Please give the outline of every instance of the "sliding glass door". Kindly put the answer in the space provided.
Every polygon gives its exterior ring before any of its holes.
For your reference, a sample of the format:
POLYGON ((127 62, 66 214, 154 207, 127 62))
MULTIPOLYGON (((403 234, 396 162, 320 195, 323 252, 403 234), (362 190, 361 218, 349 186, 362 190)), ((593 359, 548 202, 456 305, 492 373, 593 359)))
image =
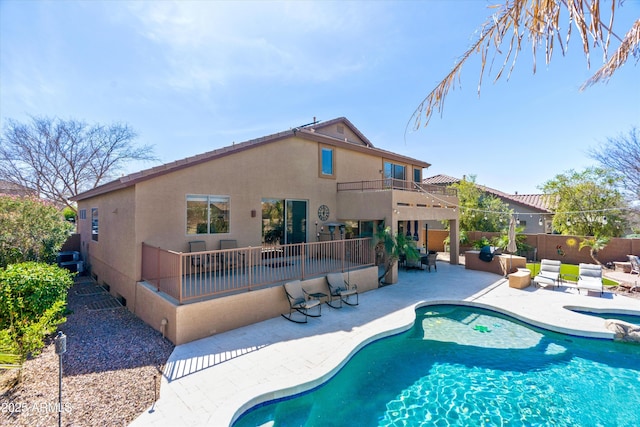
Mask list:
POLYGON ((306 235, 307 201, 302 200, 280 199, 265 199, 262 200, 262 243, 266 245, 281 244, 302 243, 306 242, 306 235))

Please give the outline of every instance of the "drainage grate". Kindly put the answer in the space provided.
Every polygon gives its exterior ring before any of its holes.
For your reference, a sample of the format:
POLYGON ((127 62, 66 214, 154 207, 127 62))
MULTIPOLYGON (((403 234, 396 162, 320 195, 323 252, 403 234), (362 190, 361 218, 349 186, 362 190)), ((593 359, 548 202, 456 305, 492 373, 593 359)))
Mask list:
POLYGON ((76 295, 86 296, 93 295, 102 294, 106 293, 106 291, 103 287, 99 286, 98 286, 94 285, 90 285, 78 287, 75 291, 76 295))
POLYGON ((96 282, 92 277, 84 276, 77 276, 74 278, 74 282, 76 285, 89 284, 96 284, 96 282))
POLYGON ((88 303, 87 306, 88 310, 93 311, 112 309, 122 308, 123 306, 115 297, 110 297, 88 303))

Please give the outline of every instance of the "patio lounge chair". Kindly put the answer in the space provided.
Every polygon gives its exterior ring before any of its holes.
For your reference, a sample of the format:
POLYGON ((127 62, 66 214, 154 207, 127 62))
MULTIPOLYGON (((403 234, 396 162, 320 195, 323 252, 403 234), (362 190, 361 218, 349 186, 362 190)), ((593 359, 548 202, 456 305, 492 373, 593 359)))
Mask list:
POLYGON ((321 317, 321 302, 317 299, 311 299, 308 293, 303 289, 301 280, 296 280, 294 281, 285 283, 283 287, 290 306, 289 311, 289 315, 280 314, 286 319, 296 323, 307 323, 308 317, 321 317), (304 315, 304 320, 294 320, 293 315, 294 311, 304 315), (310 310, 316 307, 318 308, 318 314, 311 314, 310 310))
POLYGON ((561 261, 557 260, 542 259, 541 261, 540 270, 533 280, 537 287, 545 287, 550 285, 558 287, 560 284, 560 275, 561 261))
POLYGON ((631 263, 631 269, 630 274, 636 274, 640 275, 640 259, 638 256, 632 255, 628 255, 629 262, 631 263))
POLYGON ((327 275, 327 281, 329 289, 329 297, 327 304, 333 308, 342 308, 342 303, 352 306, 355 306, 359 304, 359 299, 357 289, 357 285, 353 284, 353 285, 344 280, 344 277, 342 273, 332 273, 327 275), (336 306, 332 304, 334 298, 338 298, 340 302, 340 306, 336 306), (349 298, 355 296, 355 303, 351 302, 349 298))
POLYGON ((583 289, 587 291, 593 290, 599 292, 601 297, 603 293, 602 265, 579 263, 579 275, 577 285, 578 290, 583 289))

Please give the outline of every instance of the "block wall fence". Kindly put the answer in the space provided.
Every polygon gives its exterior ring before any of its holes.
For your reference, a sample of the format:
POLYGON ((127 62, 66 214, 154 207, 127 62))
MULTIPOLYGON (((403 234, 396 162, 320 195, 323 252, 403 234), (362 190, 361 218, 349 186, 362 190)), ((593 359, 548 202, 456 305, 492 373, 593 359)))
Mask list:
MULTIPOLYGON (((568 264, 593 263, 589 253, 589 248, 579 249, 580 243, 585 237, 579 236, 548 234, 525 234, 527 244, 536 249, 534 258, 538 261, 544 258, 549 259, 556 259, 568 264)), ((604 264, 617 261, 627 261, 627 255, 640 255, 640 239, 612 238, 605 248, 596 255, 598 260, 604 264)), ((448 230, 429 230, 428 245, 430 250, 445 251, 443 241, 448 235, 448 230)), ((490 239, 502 233, 474 232, 468 232, 469 241, 476 241, 484 237, 490 239)), ((460 254, 472 248, 468 245, 460 245, 460 254)), ((533 251, 526 256, 531 260, 534 252, 533 251)))

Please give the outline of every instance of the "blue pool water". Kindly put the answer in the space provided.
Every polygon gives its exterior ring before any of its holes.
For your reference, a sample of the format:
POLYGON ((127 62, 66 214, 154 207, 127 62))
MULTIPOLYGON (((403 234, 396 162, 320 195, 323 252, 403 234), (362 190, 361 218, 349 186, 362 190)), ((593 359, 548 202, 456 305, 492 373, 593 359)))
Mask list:
POLYGON ((251 426, 430 426, 434 425, 477 426, 639 426, 640 419, 640 345, 574 337, 541 330, 494 312, 469 307, 440 305, 418 309, 416 323, 409 331, 371 343, 361 350, 327 383, 307 393, 259 406, 245 413, 234 425, 238 427, 251 426))
POLYGON ((611 319, 622 320, 622 321, 640 326, 640 315, 633 315, 614 313, 597 313, 579 310, 573 310, 582 314, 599 317, 603 319, 611 319))

